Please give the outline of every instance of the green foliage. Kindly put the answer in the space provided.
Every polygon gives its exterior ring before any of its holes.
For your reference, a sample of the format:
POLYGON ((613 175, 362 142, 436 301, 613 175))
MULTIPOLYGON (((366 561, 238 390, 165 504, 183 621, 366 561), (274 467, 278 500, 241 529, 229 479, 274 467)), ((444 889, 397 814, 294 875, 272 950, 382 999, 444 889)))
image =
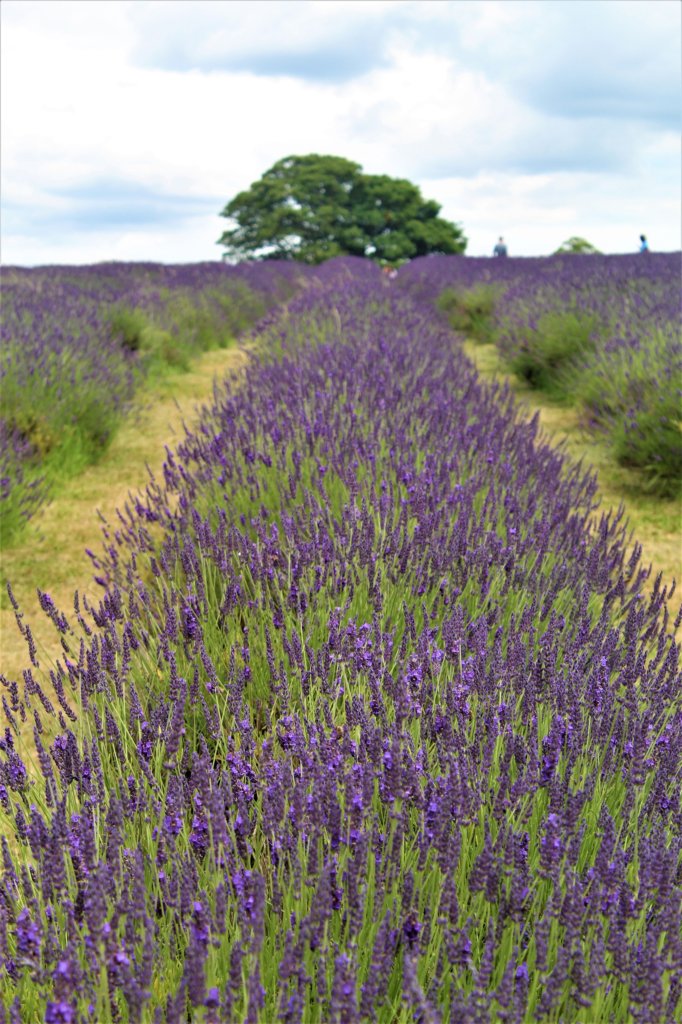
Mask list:
POLYGON ((193 352, 229 347, 236 336, 245 331, 266 312, 267 305, 263 297, 239 282, 231 282, 229 290, 214 288, 206 288, 200 293, 176 293, 169 296, 163 311, 164 323, 169 324, 173 333, 181 338, 193 352))
POLYGON ((108 443, 116 414, 114 405, 109 406, 77 360, 71 360, 67 352, 54 357, 61 365, 62 379, 70 384, 67 401, 60 401, 60 395, 54 393, 48 382, 51 378, 50 373, 34 374, 28 383, 24 378, 18 379, 10 368, 3 378, 2 398, 0 409, 4 421, 30 445, 37 463, 42 463, 58 449, 77 438, 77 447, 85 453, 101 449, 108 443))
POLYGON ((98 459, 106 449, 115 431, 120 415, 113 394, 108 401, 76 360, 69 359, 67 352, 53 358, 59 361, 61 373, 57 379, 69 382, 68 399, 64 400, 57 389, 49 383, 53 378, 49 372, 32 375, 29 381, 8 370, 3 379, 0 413, 8 428, 26 444, 30 454, 22 461, 21 470, 23 486, 12 488, 3 500, 1 547, 11 543, 20 533, 26 521, 24 511, 26 492, 37 489, 45 495, 98 459))
POLYGON ((608 434, 614 455, 618 464, 643 471, 642 485, 649 492, 664 498, 677 498, 682 492, 682 365, 676 331, 667 332, 659 330, 639 337, 636 344, 622 345, 597 354, 585 367, 580 379, 580 401, 590 419, 603 427, 608 434))
POLYGON ((637 414, 636 421, 629 422, 624 416, 618 420, 612 429, 612 443, 615 456, 619 464, 643 471, 646 480, 645 489, 663 498, 682 498, 682 424, 679 418, 680 414, 679 403, 669 401, 666 406, 655 410, 649 409, 637 414))
POLYGON ((152 364, 155 369, 170 368, 188 369, 190 361, 190 348, 186 339, 159 326, 151 317, 141 309, 119 306, 111 311, 109 321, 113 335, 119 339, 122 346, 129 351, 137 353, 142 366, 148 369, 152 364))
MULTIPOLYGON (((24 377, 10 359, 3 374, 0 413, 8 431, 19 439, 29 454, 12 471, 23 483, 3 496, 0 546, 5 547, 15 541, 26 524, 29 499, 38 492, 48 496, 99 459, 106 450, 125 412, 119 396, 106 392, 72 351, 48 354, 41 373, 24 377)), ((238 333, 246 329, 267 311, 265 299, 238 281, 219 288, 162 290, 156 295, 162 302, 150 308, 132 307, 121 302, 110 307, 104 316, 111 336, 127 354, 126 364, 133 379, 151 375, 156 379, 170 372, 187 371, 196 352, 229 347, 238 333)))
POLYGON ((30 514, 30 502, 32 498, 42 502, 42 495, 47 494, 47 482, 44 474, 38 471, 37 467, 30 466, 13 467, 16 476, 22 481, 22 488, 16 487, 11 489, 3 496, 2 513, 0 520, 0 551, 6 549, 21 533, 30 514), (28 491, 29 498, 25 497, 28 491))
POLYGON ((453 329, 463 333, 469 338, 485 343, 493 342, 495 334, 494 310, 501 291, 500 287, 492 284, 478 284, 468 289, 453 287, 445 289, 438 298, 437 305, 440 310, 445 312, 453 329))
POLYGON ((464 252, 467 244, 460 227, 439 217, 440 205, 432 200, 424 200, 418 187, 406 180, 380 175, 363 174, 360 165, 340 157, 312 154, 305 156, 293 156, 280 160, 246 191, 240 193, 227 204, 221 215, 234 221, 237 225, 225 231, 219 240, 229 258, 294 259, 315 265, 338 255, 366 256, 378 261, 393 264, 433 252, 454 254, 464 252))
POLYGON ((241 282, 231 282, 229 288, 206 288, 199 292, 187 290, 162 290, 160 294, 161 304, 151 309, 118 305, 109 310, 108 322, 113 335, 126 350, 137 354, 142 365, 147 368, 153 363, 155 371, 171 368, 188 369, 193 354, 219 348, 227 348, 233 343, 235 336, 244 331, 266 312, 267 305, 264 299, 241 282))
POLYGON ((556 250, 555 255, 566 254, 596 254, 600 252, 590 242, 583 238, 578 236, 573 236, 568 239, 556 250))
POLYGON ((114 335, 118 337, 122 347, 131 352, 139 352, 143 345, 143 335, 148 325, 147 316, 140 310, 120 305, 113 308, 109 314, 109 324, 114 335))
MULTIPOLYGON (((682 391, 682 367, 676 337, 661 330, 653 330, 638 337, 637 343, 602 346, 584 368, 580 385, 580 400, 591 418, 605 425, 616 416, 625 415, 635 407, 666 394, 677 397, 682 391)), ((679 413, 679 397, 677 408, 679 413)))
POLYGON ((570 310, 558 310, 543 314, 538 321, 535 330, 528 332, 511 359, 511 369, 530 386, 547 392, 555 397, 570 396, 577 369, 585 357, 594 350, 596 333, 599 325, 594 315, 570 310))

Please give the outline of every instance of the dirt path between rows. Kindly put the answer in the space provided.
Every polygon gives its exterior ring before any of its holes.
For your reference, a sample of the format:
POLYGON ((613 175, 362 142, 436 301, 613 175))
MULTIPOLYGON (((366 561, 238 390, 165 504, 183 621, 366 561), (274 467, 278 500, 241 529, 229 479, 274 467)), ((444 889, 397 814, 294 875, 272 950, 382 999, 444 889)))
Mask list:
POLYGON ((1 554, 2 591, 0 595, 0 672, 10 679, 21 679, 21 671, 29 665, 27 646, 18 629, 5 588, 9 579, 21 610, 34 635, 41 669, 51 668, 61 649, 56 631, 44 615, 38 603, 37 588, 49 593, 57 607, 72 618, 74 591, 98 602, 103 591, 93 581, 93 568, 85 549, 102 550, 102 525, 98 509, 110 523, 115 521, 116 508, 123 508, 130 494, 143 489, 150 478, 147 466, 159 480, 167 446, 174 448, 184 435, 184 425, 191 427, 197 418, 199 407, 210 400, 214 383, 246 364, 247 354, 242 348, 213 350, 198 357, 188 372, 170 376, 141 393, 131 416, 123 424, 101 461, 80 475, 30 522, 19 543, 1 554))

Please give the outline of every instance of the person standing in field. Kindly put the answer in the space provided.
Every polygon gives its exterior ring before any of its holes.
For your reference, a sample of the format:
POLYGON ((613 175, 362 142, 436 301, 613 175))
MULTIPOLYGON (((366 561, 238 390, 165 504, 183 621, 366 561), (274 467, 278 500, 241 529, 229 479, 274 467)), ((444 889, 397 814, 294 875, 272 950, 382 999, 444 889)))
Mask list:
POLYGON ((495 257, 507 257, 508 253, 507 247, 502 236, 500 236, 497 243, 494 248, 493 253, 495 257))
POLYGON ((640 236, 640 240, 639 253, 645 253, 649 251, 649 246, 645 235, 641 234, 640 236))

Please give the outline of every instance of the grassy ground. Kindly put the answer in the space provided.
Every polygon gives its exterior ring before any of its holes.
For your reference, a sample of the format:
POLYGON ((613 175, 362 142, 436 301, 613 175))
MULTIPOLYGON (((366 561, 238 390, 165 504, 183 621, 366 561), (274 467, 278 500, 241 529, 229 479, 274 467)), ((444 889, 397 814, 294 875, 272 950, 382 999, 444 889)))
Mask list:
POLYGON ((168 375, 139 394, 133 415, 123 424, 101 461, 70 481, 64 491, 35 517, 17 542, 2 553, 0 604, 0 672, 10 678, 20 678, 21 670, 29 664, 26 645, 17 628, 6 590, 8 579, 36 641, 41 667, 48 668, 61 649, 55 630, 40 610, 36 588, 47 591, 59 609, 72 616, 74 590, 94 600, 101 598, 101 589, 93 582, 93 569, 84 549, 89 548, 96 552, 102 548, 100 511, 110 522, 115 522, 115 510, 124 506, 129 494, 144 488, 149 478, 147 466, 159 477, 164 457, 164 445, 174 446, 182 438, 184 422, 190 425, 195 418, 197 407, 210 399, 214 380, 243 365, 247 357, 243 350, 233 348, 210 351, 199 357, 188 372, 168 375))
POLYGON ((671 610, 676 613, 682 602, 682 507, 679 502, 644 495, 636 473, 615 464, 606 447, 581 427, 577 410, 548 400, 516 378, 506 372, 495 345, 466 341, 463 346, 467 355, 473 362, 483 378, 507 380, 521 402, 533 413, 539 412, 542 428, 554 443, 562 442, 568 454, 597 472, 603 510, 625 505, 627 519, 634 538, 643 548, 642 563, 653 567, 652 578, 660 571, 666 584, 678 580, 678 589, 671 602, 671 610))

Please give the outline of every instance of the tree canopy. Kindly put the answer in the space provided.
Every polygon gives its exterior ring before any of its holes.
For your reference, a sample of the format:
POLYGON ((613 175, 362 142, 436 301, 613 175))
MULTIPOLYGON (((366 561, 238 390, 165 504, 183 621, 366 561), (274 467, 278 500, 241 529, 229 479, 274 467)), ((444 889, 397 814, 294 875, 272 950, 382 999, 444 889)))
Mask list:
POLYGON ((361 165, 340 157, 313 154, 305 156, 291 156, 278 161, 245 191, 237 194, 220 213, 235 224, 224 232, 218 243, 226 248, 223 258, 294 259, 314 265, 337 255, 357 255, 392 264, 430 253, 463 253, 467 242, 459 226, 439 217, 440 204, 424 199, 418 187, 407 180, 362 173, 361 165))
POLYGON ((590 242, 583 238, 578 236, 573 236, 562 243, 562 245, 556 250, 555 255, 562 254, 598 254, 599 250, 594 247, 590 242))

